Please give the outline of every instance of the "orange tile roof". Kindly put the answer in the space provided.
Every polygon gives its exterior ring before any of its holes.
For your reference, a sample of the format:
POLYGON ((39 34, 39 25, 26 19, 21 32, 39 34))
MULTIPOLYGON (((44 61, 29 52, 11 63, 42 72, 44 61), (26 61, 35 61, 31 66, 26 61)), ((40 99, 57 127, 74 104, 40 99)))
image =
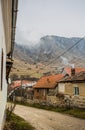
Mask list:
POLYGON ((37 83, 37 84, 32 87, 34 88, 55 88, 56 85, 59 80, 63 78, 64 75, 62 74, 57 74, 59 75, 46 76, 42 77, 37 83))
MULTIPOLYGON (((85 71, 85 68, 75 68, 75 72, 76 74, 80 72, 85 71)), ((64 68, 65 72, 71 76, 71 68, 65 68, 65 70, 64 68)))

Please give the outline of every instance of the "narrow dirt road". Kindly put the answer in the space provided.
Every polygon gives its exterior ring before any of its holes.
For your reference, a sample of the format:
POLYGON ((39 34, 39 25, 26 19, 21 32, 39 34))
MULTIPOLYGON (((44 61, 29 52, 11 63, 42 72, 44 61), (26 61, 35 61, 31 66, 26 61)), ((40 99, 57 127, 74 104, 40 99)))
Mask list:
POLYGON ((44 110, 40 109, 33 108, 19 105, 17 105, 14 111, 14 113, 22 117, 23 118, 31 124, 37 129, 35 130, 85 130, 85 120, 80 119, 72 117, 58 113, 44 110))

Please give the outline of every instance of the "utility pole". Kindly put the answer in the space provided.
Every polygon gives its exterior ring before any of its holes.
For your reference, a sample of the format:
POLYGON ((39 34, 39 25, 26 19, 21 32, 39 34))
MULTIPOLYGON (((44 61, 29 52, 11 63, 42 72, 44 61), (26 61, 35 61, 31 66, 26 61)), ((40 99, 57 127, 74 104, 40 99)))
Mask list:
POLYGON ((21 76, 21 103, 22 101, 22 86, 23 80, 21 76))

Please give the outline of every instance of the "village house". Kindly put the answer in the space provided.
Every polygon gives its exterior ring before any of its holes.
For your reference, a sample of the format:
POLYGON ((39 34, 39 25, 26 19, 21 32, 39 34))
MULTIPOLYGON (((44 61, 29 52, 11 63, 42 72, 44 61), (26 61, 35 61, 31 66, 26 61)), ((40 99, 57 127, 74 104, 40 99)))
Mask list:
POLYGON ((45 76, 40 79, 36 84, 36 85, 33 86, 34 90, 34 99, 44 100, 48 100, 47 99, 48 94, 50 96, 54 95, 52 96, 56 95, 57 89, 57 84, 58 86, 57 82, 63 77, 63 74, 59 74, 57 75, 45 76))
POLYGON ((4 129, 3 128, 4 123, 5 119, 6 102, 7 100, 7 85, 10 71, 13 63, 12 58, 13 49, 15 40, 16 23, 17 13, 18 0, 0 0, 0 130, 4 129))
POLYGON ((75 69, 71 70, 73 71, 71 76, 67 76, 63 78, 63 79, 59 81, 58 86, 58 92, 59 94, 63 94, 64 95, 66 100, 70 100, 69 101, 72 105, 73 106, 78 107, 85 108, 85 71, 81 71, 81 72, 75 74, 75 69))
MULTIPOLYGON (((22 98, 29 99, 33 99, 33 91, 34 93, 32 86, 36 84, 36 81, 20 80, 15 80, 17 81, 12 81, 12 82, 9 86, 9 91, 8 96, 13 98, 13 94, 14 96, 17 101, 21 101, 22 98)), ((13 100, 13 99, 12 98, 12 100, 13 100)))

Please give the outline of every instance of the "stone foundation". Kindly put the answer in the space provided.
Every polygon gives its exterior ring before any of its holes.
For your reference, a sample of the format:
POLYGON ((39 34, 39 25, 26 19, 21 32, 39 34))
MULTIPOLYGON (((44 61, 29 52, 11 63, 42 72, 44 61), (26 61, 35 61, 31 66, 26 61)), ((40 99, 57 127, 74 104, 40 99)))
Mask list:
POLYGON ((85 108, 85 97, 83 97, 73 96, 71 100, 72 104, 72 106, 79 108, 85 108))
POLYGON ((30 104, 37 104, 38 103, 42 105, 53 106, 58 107, 62 107, 75 108, 73 107, 80 108, 85 108, 85 97, 74 96, 64 95, 64 97, 60 96, 62 97, 52 96, 47 96, 47 100, 42 100, 36 99, 30 100, 32 99, 25 99, 22 97, 23 98, 20 97, 16 97, 16 101, 21 101, 22 98, 22 102, 23 101, 26 102, 30 104))

